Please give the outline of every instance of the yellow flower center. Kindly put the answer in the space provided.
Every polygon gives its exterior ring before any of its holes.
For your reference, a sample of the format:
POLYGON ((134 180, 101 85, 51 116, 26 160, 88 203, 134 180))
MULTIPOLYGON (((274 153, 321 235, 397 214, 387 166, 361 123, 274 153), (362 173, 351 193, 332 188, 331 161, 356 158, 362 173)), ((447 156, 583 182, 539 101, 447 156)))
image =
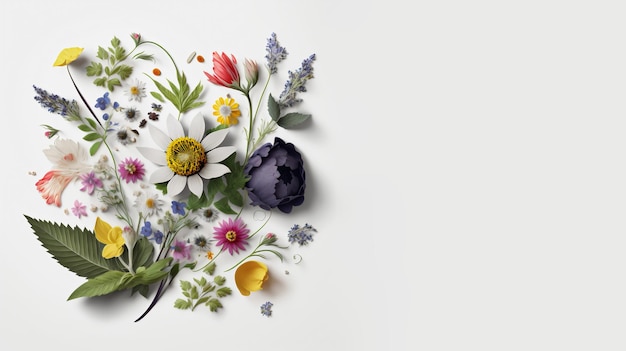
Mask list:
POLYGON ((148 198, 145 203, 146 207, 149 208, 153 208, 154 206, 154 199, 150 198, 148 198))
POLYGON ((139 88, 136 86, 132 86, 130 89, 130 93, 133 95, 138 95, 139 93, 139 88))
POLYGON ((231 230, 227 232, 225 236, 228 241, 233 242, 236 240, 236 232, 231 230))
POLYGON ((132 175, 133 174, 136 172, 136 166, 133 164, 126 164, 125 166, 125 170, 130 174, 132 175))
POLYGON ((204 166, 207 162, 207 157, 204 149, 201 143, 194 139, 189 137, 181 137, 172 141, 167 148, 166 153, 166 158, 168 166, 174 173, 183 176, 189 176, 198 173, 204 166))

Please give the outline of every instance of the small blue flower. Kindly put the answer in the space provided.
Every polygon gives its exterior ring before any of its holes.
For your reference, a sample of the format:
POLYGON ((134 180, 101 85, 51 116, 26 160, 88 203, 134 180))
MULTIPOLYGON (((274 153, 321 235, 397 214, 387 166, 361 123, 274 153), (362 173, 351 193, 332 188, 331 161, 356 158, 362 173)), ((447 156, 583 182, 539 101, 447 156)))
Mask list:
POLYGON ((106 92, 103 96, 97 99, 97 102, 95 106, 96 107, 102 110, 105 110, 111 103, 108 92, 106 92))
POLYGON ((300 246, 307 245, 308 243, 313 241, 313 233, 318 231, 308 223, 301 227, 295 223, 288 233, 288 239, 290 243, 297 242, 300 246))
POLYGON ((270 317, 272 313, 272 309, 273 303, 272 303, 268 301, 266 302, 260 306, 261 312, 261 314, 265 316, 270 317))
POLYGON ((172 201, 171 207, 174 214, 185 215, 185 211, 186 203, 184 202, 172 201))
POLYGON ((146 221, 144 225, 141 229, 141 234, 144 236, 149 237, 152 233, 151 223, 150 221, 146 221))
POLYGON ((157 244, 161 244, 162 243, 164 234, 159 230, 157 230, 154 234, 154 240, 157 244))

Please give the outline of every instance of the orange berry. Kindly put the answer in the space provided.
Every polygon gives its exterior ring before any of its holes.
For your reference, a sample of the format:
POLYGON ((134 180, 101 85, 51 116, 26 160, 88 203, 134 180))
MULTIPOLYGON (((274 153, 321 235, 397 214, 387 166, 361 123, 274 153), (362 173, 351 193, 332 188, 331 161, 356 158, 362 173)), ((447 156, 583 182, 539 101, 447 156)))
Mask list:
POLYGON ((198 55, 197 57, 197 61, 202 63, 203 62, 205 61, 204 57, 202 55, 198 55))
POLYGON ((154 68, 152 72, 154 75, 159 76, 161 75, 161 73, 160 69, 156 68, 154 68))

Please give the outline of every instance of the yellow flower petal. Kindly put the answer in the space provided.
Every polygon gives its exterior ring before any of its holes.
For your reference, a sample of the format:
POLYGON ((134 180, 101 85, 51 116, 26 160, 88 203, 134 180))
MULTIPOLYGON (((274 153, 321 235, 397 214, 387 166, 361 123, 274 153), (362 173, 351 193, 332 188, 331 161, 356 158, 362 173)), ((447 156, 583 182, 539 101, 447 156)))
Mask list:
POLYGON ((56 60, 53 64, 53 66, 65 66, 76 60, 80 55, 84 49, 82 48, 76 47, 72 47, 70 48, 66 48, 61 51, 58 56, 56 60))
POLYGON ((119 246, 115 244, 108 244, 103 248, 102 255, 103 258, 108 259, 121 256, 123 252, 123 244, 119 246))
POLYGON ((120 256, 123 252, 123 248, 125 241, 122 228, 118 226, 113 227, 99 217, 97 217, 94 229, 96 238, 97 240, 105 245, 102 252, 102 256, 107 259, 120 256))
POLYGON ((249 296, 251 292, 261 290, 265 281, 269 278, 267 266, 261 262, 255 261, 247 261, 238 267, 235 273, 235 281, 238 289, 242 295, 249 296))
POLYGON ((106 222, 99 217, 97 217, 94 230, 97 240, 105 244, 109 244, 108 238, 108 234, 111 229, 112 229, 111 225, 106 222))

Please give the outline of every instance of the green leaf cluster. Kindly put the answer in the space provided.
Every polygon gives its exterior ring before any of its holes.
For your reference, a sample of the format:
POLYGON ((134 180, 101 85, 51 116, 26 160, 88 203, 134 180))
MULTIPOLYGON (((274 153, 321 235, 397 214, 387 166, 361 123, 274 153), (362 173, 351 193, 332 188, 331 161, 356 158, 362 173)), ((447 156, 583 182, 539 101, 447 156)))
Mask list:
POLYGON ((233 207, 243 207, 244 203, 244 199, 241 193, 248 179, 244 173, 244 167, 236 158, 236 152, 222 162, 232 171, 219 178, 209 180, 204 192, 200 198, 192 194, 189 199, 187 206, 190 210, 195 210, 207 207, 213 204, 218 210, 226 214, 237 214, 233 207))
POLYGON ((203 85, 199 82, 192 91, 184 73, 177 70, 176 73, 178 86, 168 79, 167 80, 169 88, 165 85, 159 82, 153 78, 147 75, 153 82, 156 86, 159 92, 151 92, 151 95, 159 101, 163 102, 167 99, 174 105, 179 112, 179 115, 193 109, 204 105, 205 101, 197 101, 203 90, 203 85))
MULTIPOLYGON (((175 300, 174 307, 180 309, 191 309, 192 311, 197 307, 203 304, 208 307, 211 312, 216 312, 223 306, 219 299, 231 295, 232 291, 229 287, 224 286, 227 278, 217 275, 211 281, 205 277, 201 277, 200 279, 194 278, 193 283, 189 281, 181 280, 180 285, 182 293, 185 297, 175 300)), ((202 271, 209 276, 213 276, 216 267, 215 263, 211 263, 202 271)))
POLYGON ((279 103, 275 100, 271 94, 270 94, 268 98, 268 112, 273 121, 277 123, 281 127, 287 129, 291 129, 295 128, 299 126, 310 118, 311 118, 311 114, 305 114, 294 112, 287 113, 281 115, 281 109, 279 103))
POLYGON ((82 119, 82 123, 78 125, 78 128, 87 134, 82 138, 89 142, 93 142, 93 143, 89 150, 91 156, 95 155, 99 149, 105 141, 106 137, 106 131, 100 132, 98 125, 93 118, 86 117, 82 119))
MULTIPOLYGON (((105 49, 101 45, 98 48, 96 57, 101 61, 92 61, 86 69, 87 76, 95 78, 93 82, 96 86, 106 87, 110 92, 114 91, 115 87, 122 86, 121 82, 125 80, 133 74, 133 67, 124 63, 130 55, 121 45, 121 41, 115 36, 110 42, 110 46, 105 49)), ((142 52, 132 56, 136 59, 151 60, 152 56, 142 52)))

